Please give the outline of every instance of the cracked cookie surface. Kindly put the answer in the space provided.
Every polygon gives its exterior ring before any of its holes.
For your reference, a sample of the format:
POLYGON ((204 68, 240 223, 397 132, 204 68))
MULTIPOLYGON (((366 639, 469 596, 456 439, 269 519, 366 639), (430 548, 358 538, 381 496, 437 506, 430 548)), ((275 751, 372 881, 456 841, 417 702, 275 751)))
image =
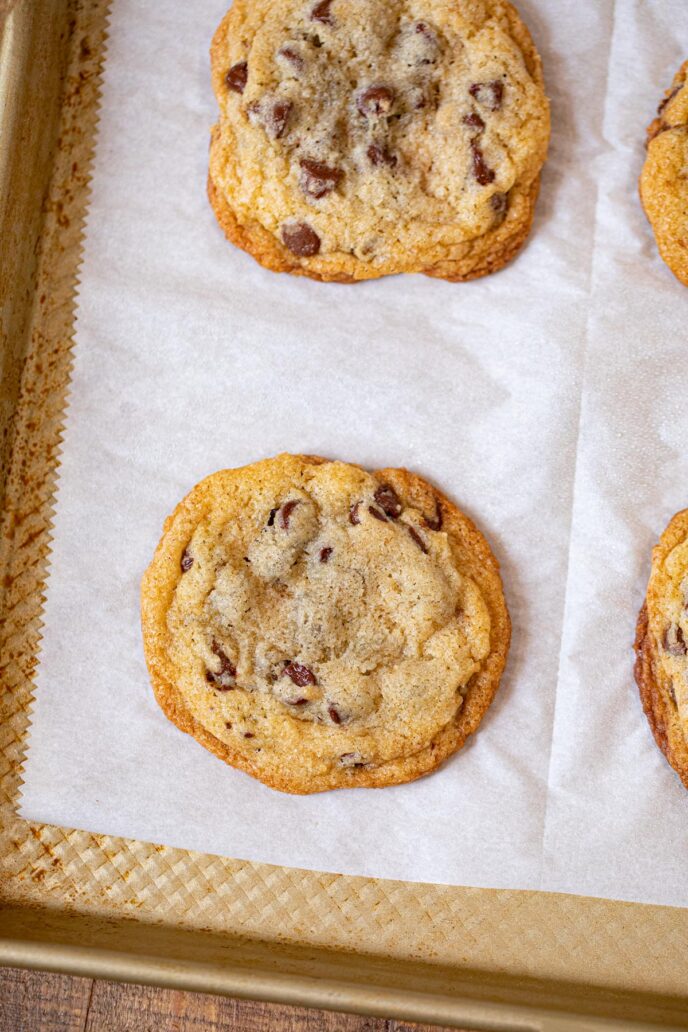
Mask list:
POLYGON ((638 619, 635 646, 636 654, 635 675, 644 709, 657 744, 688 788, 688 510, 683 510, 673 517, 653 551, 651 572, 645 600, 638 619))
POLYGON ((197 485, 173 512, 142 585, 142 617, 145 653, 156 697, 169 718, 230 764, 283 791, 305 793, 340 787, 380 786, 409 781, 436 768, 475 731, 498 686, 509 644, 510 627, 497 564, 483 536, 453 504, 419 477, 400 469, 369 473, 356 466, 309 457, 284 455, 243 468, 216 473, 197 485))
POLYGON ((647 129, 647 154, 640 180, 640 193, 643 206, 654 232, 661 257, 682 283, 688 286, 688 60, 678 71, 670 88, 659 106, 657 116, 647 129))
POLYGON ((421 272, 449 279, 469 279, 498 269, 518 251, 529 232, 549 135, 549 112, 538 54, 514 7, 501 0, 236 0, 215 34, 211 50, 212 78, 221 116, 212 133, 208 190, 213 207, 226 236, 269 268, 329 280, 352 281, 401 272, 421 272))

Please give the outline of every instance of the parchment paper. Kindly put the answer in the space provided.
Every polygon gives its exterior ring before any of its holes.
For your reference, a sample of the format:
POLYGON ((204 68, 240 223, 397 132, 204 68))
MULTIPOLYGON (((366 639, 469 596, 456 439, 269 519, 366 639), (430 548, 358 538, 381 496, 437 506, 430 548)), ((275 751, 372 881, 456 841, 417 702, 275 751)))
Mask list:
POLYGON ((688 47, 688 15, 683 4, 662 0, 519 4, 544 59, 555 129, 532 237, 521 257, 496 276, 463 286, 410 276, 347 287, 270 274, 224 240, 205 199, 208 131, 217 113, 209 84, 207 45, 226 3, 115 0, 79 299, 74 372, 60 475, 45 623, 20 813, 31 819, 254 860, 343 873, 492 887, 549 889, 679 905, 688 902, 688 797, 654 746, 633 685, 631 644, 653 542, 673 511, 687 505, 683 357, 688 296, 659 260, 636 196, 644 127, 688 47), (481 525, 501 562, 515 633, 500 694, 474 740, 433 777, 384 791, 343 791, 302 798, 280 795, 222 764, 165 720, 150 691, 140 640, 137 590, 167 514, 194 483, 214 470, 284 451, 313 452, 376 467, 405 465, 434 481, 481 525))

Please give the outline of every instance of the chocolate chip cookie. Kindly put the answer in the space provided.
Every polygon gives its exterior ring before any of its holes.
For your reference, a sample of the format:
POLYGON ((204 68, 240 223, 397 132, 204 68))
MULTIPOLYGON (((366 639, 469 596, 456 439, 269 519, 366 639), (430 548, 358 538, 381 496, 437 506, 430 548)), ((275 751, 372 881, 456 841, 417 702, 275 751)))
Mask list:
POLYGON ((283 455, 242 468, 217 472, 196 486, 166 521, 163 535, 142 584, 142 618, 145 653, 156 698, 169 719, 222 759, 277 789, 302 794, 343 787, 383 786, 410 781, 435 769, 476 730, 496 691, 509 648, 510 624, 496 561, 480 531, 450 501, 418 476, 398 468, 369 473, 354 465, 303 456, 283 455))
POLYGON ((226 236, 268 268, 323 280, 356 281, 401 272, 420 272, 451 280, 466 280, 495 271, 513 258, 528 236, 549 136, 549 113, 539 57, 526 27, 508 0, 236 0, 214 35, 211 51, 213 85, 221 115, 212 132, 208 189, 212 205, 226 236))
POLYGON ((661 257, 682 283, 688 286, 688 60, 679 70, 658 109, 657 116, 647 129, 647 153, 640 180, 640 193, 642 204, 653 229, 661 257))
POLYGON ((657 744, 688 788, 688 509, 674 515, 653 551, 651 572, 645 600, 638 619, 635 646, 636 654, 635 675, 645 712, 657 744))

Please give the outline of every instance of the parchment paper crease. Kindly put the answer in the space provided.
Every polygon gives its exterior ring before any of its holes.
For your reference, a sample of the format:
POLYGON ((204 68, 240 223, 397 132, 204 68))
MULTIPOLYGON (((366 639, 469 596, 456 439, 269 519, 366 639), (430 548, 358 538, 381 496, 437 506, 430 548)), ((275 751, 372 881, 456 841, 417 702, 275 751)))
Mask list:
POLYGON ((533 234, 525 252, 504 272, 466 286, 407 276, 348 288, 269 274, 223 240, 205 198, 208 132, 215 115, 206 55, 212 31, 224 12, 224 1, 115 0, 79 301, 74 374, 60 477, 44 632, 20 813, 31 819, 278 864, 363 875, 495 887, 548 889, 683 906, 688 902, 688 796, 653 745, 633 684, 631 644, 654 541, 673 511, 688 505, 684 355, 688 296, 659 260, 635 193, 645 126, 688 48, 686 5, 665 0, 519 4, 543 56, 555 127, 533 234), (186 491, 207 473, 285 450, 313 452, 376 467, 401 464, 428 476, 479 522, 500 558, 514 626, 512 653, 499 697, 473 742, 434 776, 404 787, 297 798, 278 794, 225 766, 165 721, 150 692, 140 641, 137 590, 166 516, 186 491))

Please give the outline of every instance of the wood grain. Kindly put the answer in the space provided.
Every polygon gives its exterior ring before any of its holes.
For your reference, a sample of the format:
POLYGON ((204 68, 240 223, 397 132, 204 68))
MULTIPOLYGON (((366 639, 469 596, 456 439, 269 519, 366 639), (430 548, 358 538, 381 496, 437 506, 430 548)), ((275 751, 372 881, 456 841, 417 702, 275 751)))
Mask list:
POLYGON ((442 1032, 437 1027, 401 1023, 391 1019, 380 1019, 170 990, 5 968, 0 970, 0 1032, 442 1032))
POLYGON ((81 1032, 85 1029, 89 1003, 93 983, 91 979, 74 978, 46 973, 5 968, 0 970, 0 1032, 81 1032))

